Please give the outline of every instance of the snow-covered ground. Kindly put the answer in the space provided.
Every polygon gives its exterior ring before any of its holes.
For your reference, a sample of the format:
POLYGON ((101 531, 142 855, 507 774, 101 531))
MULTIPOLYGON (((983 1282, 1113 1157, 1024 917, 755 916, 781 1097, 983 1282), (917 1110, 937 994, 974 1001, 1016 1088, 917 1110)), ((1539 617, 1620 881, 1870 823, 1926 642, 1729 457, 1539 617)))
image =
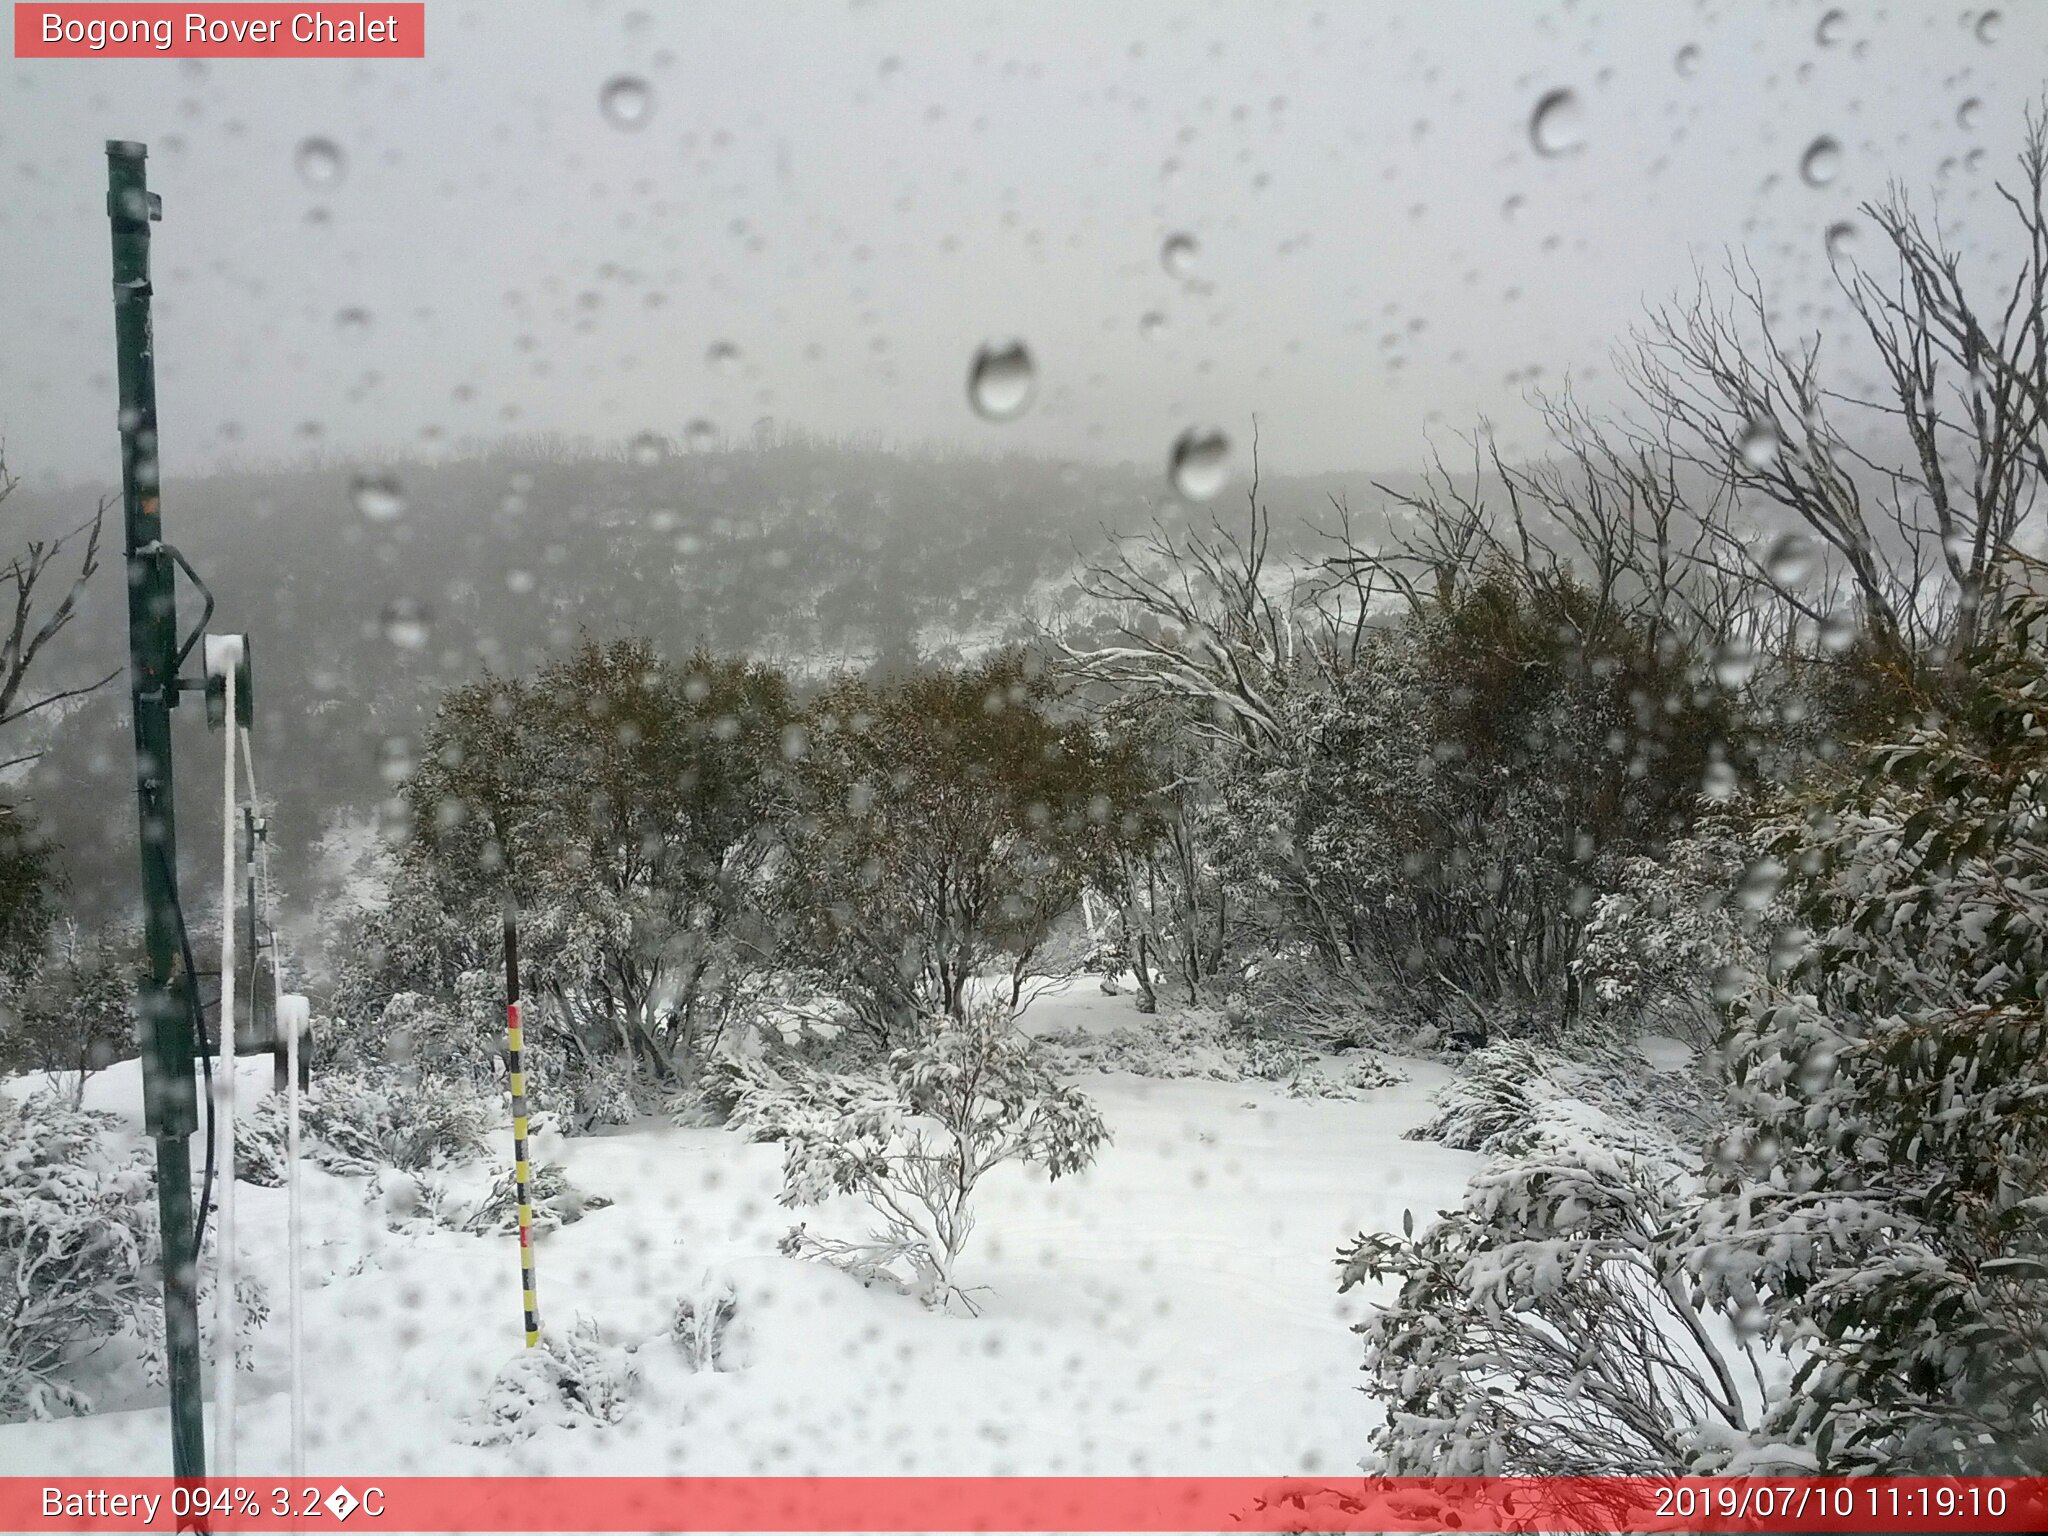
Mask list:
MULTIPOLYGON (((306 1194, 309 1469, 313 1474, 514 1472, 847 1474, 1150 1473, 1271 1475, 1352 1469, 1378 1411, 1360 1392, 1352 1322, 1375 1295, 1336 1293, 1335 1250, 1361 1229, 1398 1230, 1404 1206, 1421 1214, 1456 1202, 1478 1157, 1399 1137, 1422 1117, 1444 1068, 1403 1061, 1409 1080, 1356 1101, 1291 1099, 1273 1083, 1085 1077, 1115 1137, 1087 1173, 1054 1183, 1004 1168, 985 1181, 961 1279, 979 1287, 980 1317, 950 1316, 776 1248, 795 1220, 849 1237, 865 1230, 866 1209, 853 1199, 796 1214, 776 1205, 780 1152, 719 1129, 679 1129, 660 1121, 540 1148, 586 1190, 617 1202, 539 1240, 538 1278, 544 1322, 558 1329, 587 1314, 609 1342, 636 1344, 640 1383, 627 1419, 609 1428, 548 1429, 520 1445, 480 1448, 464 1442, 464 1420, 522 1340, 515 1239, 390 1231, 365 1182, 309 1170, 306 1194), (731 1280, 740 1300, 731 1370, 693 1373, 666 1331, 677 1298, 703 1290, 708 1277, 731 1280)), ((240 1475, 286 1470, 284 1191, 240 1186, 241 1252, 269 1286, 274 1310, 240 1386, 240 1475)), ((91 1417, 0 1428, 0 1474, 134 1474, 169 1470, 167 1411, 132 1392, 91 1417)), ((1084 984, 1038 1001, 1026 1018, 1038 1030, 1138 1023, 1130 1002, 1084 984)), ((87 1103, 139 1118, 140 1083, 132 1062, 92 1081, 87 1103)), ((268 1060, 249 1063, 246 1094, 267 1090, 268 1060)))

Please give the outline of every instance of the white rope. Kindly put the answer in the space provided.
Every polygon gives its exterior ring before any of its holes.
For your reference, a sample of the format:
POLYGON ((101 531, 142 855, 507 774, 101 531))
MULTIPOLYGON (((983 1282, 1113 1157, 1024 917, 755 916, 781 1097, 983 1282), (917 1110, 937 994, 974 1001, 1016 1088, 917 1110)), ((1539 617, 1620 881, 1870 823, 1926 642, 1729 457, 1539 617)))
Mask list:
MULTIPOLYGON (((283 1040, 287 1080, 287 1118, 284 1174, 288 1209, 288 1344, 290 1435, 289 1474, 296 1479, 304 1475, 305 1409, 303 1354, 303 1263, 300 1149, 299 1041, 303 1022, 302 998, 292 997, 289 1006, 282 984, 282 951, 272 919, 268 828, 257 856, 260 921, 270 947, 273 988, 273 1027, 283 1040)), ((252 806, 259 805, 250 732, 244 727, 240 731, 246 789, 252 806)))
POLYGON ((219 1208, 216 1313, 215 1402, 216 1476, 233 1477, 235 1464, 236 1330, 235 1300, 236 1258, 236 1132, 235 929, 236 756, 239 733, 236 722, 236 667, 231 659, 221 672, 225 686, 223 853, 220 990, 215 1094, 225 1147, 219 1208))

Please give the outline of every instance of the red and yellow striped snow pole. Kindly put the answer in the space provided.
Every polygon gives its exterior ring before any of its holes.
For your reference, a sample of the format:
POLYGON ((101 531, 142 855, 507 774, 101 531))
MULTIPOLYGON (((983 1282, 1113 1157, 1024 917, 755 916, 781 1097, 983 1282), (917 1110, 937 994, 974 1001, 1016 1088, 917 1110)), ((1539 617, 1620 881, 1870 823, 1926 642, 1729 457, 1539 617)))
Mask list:
POLYGON ((539 1343, 540 1329, 533 1242, 532 1193, 528 1146, 528 1118, 519 994, 516 907, 513 897, 508 893, 503 904, 503 928, 507 984, 508 1072, 512 1104, 515 1163, 514 1168, 526 1347, 534 1347, 539 1343))

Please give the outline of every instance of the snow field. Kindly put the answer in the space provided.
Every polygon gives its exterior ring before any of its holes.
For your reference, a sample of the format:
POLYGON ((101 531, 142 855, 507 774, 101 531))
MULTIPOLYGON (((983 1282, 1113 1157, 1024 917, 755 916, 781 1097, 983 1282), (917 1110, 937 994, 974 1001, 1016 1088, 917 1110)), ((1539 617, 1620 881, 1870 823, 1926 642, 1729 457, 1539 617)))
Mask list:
MULTIPOLYGON (((607 1343, 629 1346, 639 1379, 623 1422, 545 1427, 517 1444, 474 1446, 471 1422, 497 1370, 521 1352, 516 1240, 435 1229, 393 1231, 369 1181, 306 1170, 308 1470, 315 1475, 503 1473, 886 1474, 1290 1474, 1352 1471, 1379 1409, 1363 1395, 1351 1323, 1376 1296, 1336 1293, 1335 1250, 1361 1229, 1398 1231, 1404 1206, 1423 1215, 1457 1201, 1480 1156, 1399 1138, 1423 1117, 1446 1068, 1402 1061, 1409 1080, 1354 1101, 1290 1099, 1276 1083, 1083 1077, 1114 1135, 1092 1169, 1054 1184, 1010 1166, 987 1177, 961 1272, 983 1315, 955 1317, 776 1249, 796 1220, 848 1237, 866 1230, 867 1209, 853 1196, 796 1214, 778 1205, 780 1150, 720 1129, 682 1129, 660 1121, 535 1147, 586 1191, 617 1202, 538 1239, 543 1325, 554 1333, 588 1316, 607 1343), (667 1332, 677 1301, 726 1283, 739 1295, 725 1371, 693 1370, 667 1332)), ((169 1473, 167 1411, 130 1364, 109 1360, 93 1417, 0 1427, 0 1474, 169 1473)), ((241 1384, 239 1476, 270 1476, 287 1467, 284 1191, 241 1186, 242 1261, 269 1285, 273 1312, 241 1384)), ((1087 982, 1040 1000, 1025 1017, 1035 1031, 1141 1023, 1128 997, 1105 997, 1087 982)), ((140 1076, 131 1062, 93 1080, 86 1101, 139 1125, 140 1076)), ((268 1091, 268 1059, 244 1064, 243 1104, 268 1091)), ((450 1175, 482 1184, 489 1171, 476 1166, 450 1175)))

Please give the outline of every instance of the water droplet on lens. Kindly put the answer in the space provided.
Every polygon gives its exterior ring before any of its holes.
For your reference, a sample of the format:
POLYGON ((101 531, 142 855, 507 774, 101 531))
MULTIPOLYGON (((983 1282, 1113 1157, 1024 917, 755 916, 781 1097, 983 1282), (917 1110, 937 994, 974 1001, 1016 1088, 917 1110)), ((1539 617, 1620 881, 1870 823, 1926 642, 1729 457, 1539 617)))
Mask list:
POLYGON ((1800 164, 1800 174, 1807 184, 1814 187, 1823 187, 1834 181, 1841 168, 1842 154, 1840 145, 1833 137, 1824 135, 1812 141, 1802 156, 1800 164))
POLYGON ((1213 428, 1190 428, 1178 437, 1172 447, 1169 463, 1169 480, 1179 495, 1192 502, 1207 502, 1220 491, 1227 477, 1229 442, 1225 433, 1213 428))
POLYGON ((1184 233, 1176 233, 1167 237, 1162 245, 1160 256, 1162 267, 1170 275, 1178 278, 1188 276, 1194 269, 1199 253, 1198 244, 1192 236, 1184 233))
POLYGON ((2003 21, 2002 13, 1994 8, 1986 11, 1979 17, 1975 27, 1975 35, 1980 43, 1989 45, 1996 41, 2002 27, 2003 21))
POLYGON ((1723 758, 1715 757, 1707 764, 1702 776, 1701 796, 1709 802, 1722 803, 1733 799, 1739 787, 1736 774, 1732 766, 1723 758))
POLYGON ((1739 1001, 1751 981, 1749 974, 1740 967, 1732 964, 1724 964, 1716 969, 1711 980, 1710 989, 1714 1002, 1721 1006, 1727 1006, 1739 1001))
POLYGON ((1845 12, 1837 8, 1828 10, 1820 18, 1816 26, 1815 39, 1820 47, 1830 47, 1839 41, 1846 22, 1845 12))
POLYGON ((1776 859, 1765 857, 1750 865, 1743 875, 1735 893, 1736 903, 1747 911, 1756 912, 1766 907, 1776 894, 1786 874, 1786 867, 1776 859))
POLYGON ((431 616, 422 605, 412 599, 398 599, 386 605, 381 616, 380 626, 384 639, 389 643, 402 649, 417 650, 425 646, 430 634, 431 616))
POLYGON ((1715 651, 1712 665, 1715 679, 1722 687, 1733 690, 1741 688, 1748 682, 1754 671, 1756 663, 1755 652, 1746 637, 1734 636, 1724 641, 1715 651))
POLYGON ((702 418, 697 418, 689 422, 684 429, 684 442, 692 452, 704 452, 717 445, 717 430, 711 422, 702 418))
POLYGON ((1167 317, 1159 311, 1149 311, 1140 317, 1138 324, 1139 335, 1149 341, 1156 341, 1165 334, 1168 328, 1167 317))
POLYGON ((1575 152, 1583 143, 1582 112, 1578 96, 1572 89, 1558 88, 1547 93, 1539 99, 1529 119, 1529 135, 1536 151, 1548 158, 1575 152))
POLYGON ((1770 469, 1777 461, 1780 450, 1780 436, 1774 423, 1768 419, 1758 418, 1748 423, 1741 433, 1737 446, 1743 462, 1751 469, 1760 471, 1770 469))
POLYGON ((1829 225, 1824 236, 1826 252, 1831 264, 1853 259, 1855 249, 1859 239, 1855 225, 1848 221, 1839 221, 1829 225))
POLYGON ((359 306, 349 306, 337 312, 335 323, 338 330, 344 335, 355 340, 367 335, 371 325, 371 317, 368 310, 359 306))
POLYGON ((401 486, 394 476, 386 474, 356 476, 351 484, 351 501, 358 514, 370 522, 387 523, 396 520, 404 514, 405 502, 401 486))
POLYGON ((629 457, 634 464, 643 467, 655 465, 665 456, 666 444, 659 435, 651 431, 643 431, 633 437, 628 446, 629 457))
POLYGON ((332 140, 316 136, 301 140, 294 153, 294 165, 302 181, 310 187, 326 190, 339 184, 345 172, 346 162, 342 151, 332 140))
POLYGON ((1854 614, 1842 612, 1831 612, 1822 619, 1819 628, 1819 638, 1822 648, 1831 654, 1841 655, 1851 649, 1857 641, 1859 628, 1854 614))
POLYGON ((645 124, 652 112, 652 94, 645 82, 634 76, 620 74, 608 81, 602 89, 600 103, 603 114, 616 128, 637 129, 645 124))
POLYGON ((721 372, 731 373, 737 370, 741 355, 737 346, 729 341, 722 340, 712 344, 707 350, 706 359, 708 364, 721 372))
POLYGON ((971 363, 968 381, 968 396, 974 409, 985 419, 998 422, 1014 419, 1026 410, 1035 394, 1036 380, 1035 366, 1030 351, 1022 341, 986 343, 977 350, 971 363))
POLYGON ((1701 50, 1696 44, 1687 44, 1680 48, 1674 58, 1673 66, 1677 74, 1684 78, 1690 78, 1696 73, 1701 59, 1701 50))
POLYGON ((1966 132, 1973 131, 1981 112, 1982 104, 1979 98, 1971 97, 1963 101, 1958 107, 1956 117, 1958 127, 1966 132))
POLYGON ((1787 532, 1773 542, 1766 555, 1765 567, 1772 580, 1786 590, 1798 590, 1812 577, 1816 564, 1816 552, 1810 540, 1795 532, 1787 532))

